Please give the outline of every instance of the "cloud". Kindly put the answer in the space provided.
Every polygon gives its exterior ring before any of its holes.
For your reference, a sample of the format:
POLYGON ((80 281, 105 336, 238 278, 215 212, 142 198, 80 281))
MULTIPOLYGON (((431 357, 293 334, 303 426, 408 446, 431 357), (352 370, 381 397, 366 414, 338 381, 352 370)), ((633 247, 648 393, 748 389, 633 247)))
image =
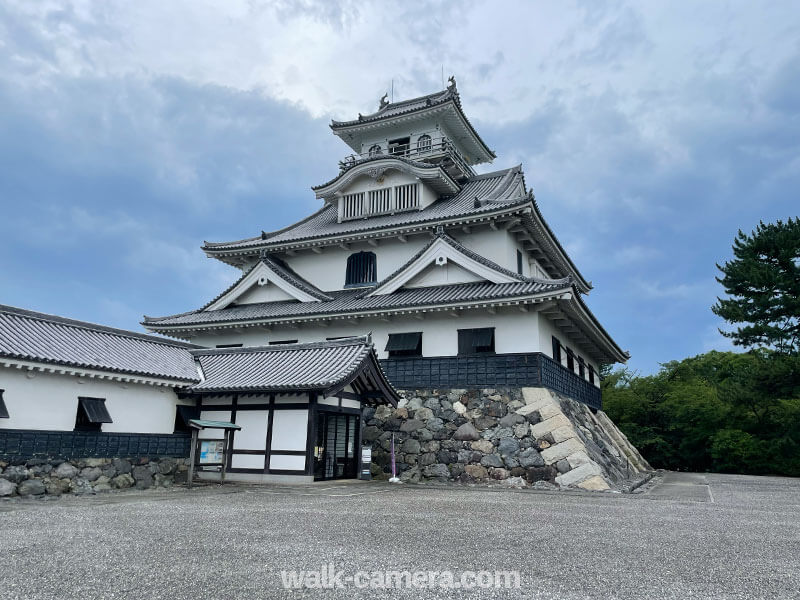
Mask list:
POLYGON ((588 302, 621 345, 632 350, 634 366, 648 372, 661 361, 703 351, 718 323, 709 308, 718 292, 714 264, 727 258, 737 229, 751 230, 757 222, 795 216, 800 185, 800 18, 792 1, 760 5, 601 3, 375 3, 317 0, 96 3, 11 0, 0 5, 0 240, 2 301, 136 328, 133 313, 168 314, 199 306, 235 278, 239 271, 205 258, 198 247, 205 240, 241 239, 297 221, 319 207, 309 188, 332 177, 347 148, 327 130, 328 118, 347 118, 376 109, 379 97, 393 86, 396 100, 437 90, 445 77, 455 73, 466 112, 499 159, 481 172, 522 163, 541 210, 586 277, 596 284, 588 302))

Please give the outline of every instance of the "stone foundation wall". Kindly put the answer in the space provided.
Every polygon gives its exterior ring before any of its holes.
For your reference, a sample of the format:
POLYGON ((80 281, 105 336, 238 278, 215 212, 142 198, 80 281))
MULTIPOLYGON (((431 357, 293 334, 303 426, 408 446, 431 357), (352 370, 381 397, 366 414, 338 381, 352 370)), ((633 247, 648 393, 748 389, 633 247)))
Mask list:
POLYGON ((59 496, 63 494, 90 494, 134 487, 140 489, 155 487, 169 487, 174 484, 187 482, 188 459, 165 457, 152 459, 90 458, 75 460, 51 460, 38 458, 25 461, 15 461, 15 465, 0 461, 0 497, 18 496, 59 496))
POLYGON ((403 399, 396 409, 386 406, 365 410, 363 440, 373 446, 372 475, 381 479, 389 476, 391 442, 394 434, 397 471, 402 482, 455 480, 466 483, 511 479, 517 485, 576 487, 594 490, 622 489, 626 483, 652 469, 605 414, 545 388, 418 390, 401 392, 403 399))

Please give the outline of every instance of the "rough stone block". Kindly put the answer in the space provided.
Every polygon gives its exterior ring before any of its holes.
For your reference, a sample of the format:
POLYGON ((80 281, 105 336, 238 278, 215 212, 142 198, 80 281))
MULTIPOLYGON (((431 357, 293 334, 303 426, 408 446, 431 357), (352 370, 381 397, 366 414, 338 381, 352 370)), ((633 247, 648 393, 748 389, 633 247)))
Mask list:
POLYGON ((595 476, 591 477, 578 484, 580 488, 593 491, 599 491, 611 489, 609 485, 599 474, 595 476))
POLYGON ((559 443, 575 437, 576 437, 576 433, 574 429, 571 425, 565 425, 555 429, 550 432, 554 442, 559 443))
POLYGON ((556 477, 556 483, 564 487, 574 486, 592 477, 603 474, 600 468, 596 463, 589 462, 580 465, 578 467, 556 477))
POLYGON ((458 400, 452 403, 452 410, 456 412, 458 414, 463 416, 467 413, 467 409, 466 406, 459 401, 458 400))
POLYGON ((479 433, 471 423, 465 423, 458 428, 453 435, 453 439, 464 441, 476 441, 480 439, 479 433))
POLYGON ((17 492, 20 496, 41 495, 45 493, 46 489, 42 481, 37 479, 31 479, 21 482, 17 487, 17 492))
POLYGON ((571 428, 572 426, 568 418, 562 413, 547 419, 544 419, 540 422, 532 426, 531 432, 534 437, 539 438, 543 437, 547 434, 561 427, 567 426, 571 428))
POLYGON ((586 463, 591 461, 591 460, 587 453, 583 451, 578 451, 565 458, 569 463, 571 468, 576 468, 582 464, 586 463))
POLYGON ((492 442, 488 440, 479 440, 471 443, 471 449, 487 454, 492 453, 494 446, 492 442))
POLYGON ((576 452, 584 450, 584 446, 578 438, 573 438, 551 446, 541 451, 541 455, 547 464, 552 464, 576 452))
POLYGON ((488 478, 488 473, 486 468, 480 465, 470 464, 464 467, 465 472, 472 477, 477 480, 482 480, 488 478))
POLYGON ((0 479, 0 497, 7 496, 11 496, 15 493, 17 488, 17 484, 10 481, 6 479, 0 479))

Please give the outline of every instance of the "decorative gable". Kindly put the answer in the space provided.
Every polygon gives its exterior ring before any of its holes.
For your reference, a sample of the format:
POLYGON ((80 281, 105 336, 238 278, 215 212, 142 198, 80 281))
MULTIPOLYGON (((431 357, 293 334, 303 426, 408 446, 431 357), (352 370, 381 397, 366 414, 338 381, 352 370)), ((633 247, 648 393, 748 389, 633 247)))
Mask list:
POLYGON ((394 274, 379 284, 369 295, 378 295, 389 294, 403 287, 422 287, 482 281, 488 281, 492 283, 506 283, 526 281, 524 278, 474 253, 440 231, 431 243, 394 274))
POLYGON ((303 302, 317 302, 331 298, 302 280, 298 276, 276 261, 265 257, 257 263, 224 293, 206 306, 203 310, 220 310, 234 303, 241 304, 248 304, 292 300, 303 302))

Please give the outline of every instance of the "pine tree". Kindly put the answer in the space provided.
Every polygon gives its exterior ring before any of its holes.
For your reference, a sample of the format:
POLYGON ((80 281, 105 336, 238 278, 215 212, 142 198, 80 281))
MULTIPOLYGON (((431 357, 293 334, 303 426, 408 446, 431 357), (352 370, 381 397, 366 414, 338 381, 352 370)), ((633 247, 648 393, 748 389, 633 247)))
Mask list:
POLYGON ((719 331, 725 336, 732 339, 734 344, 746 347, 771 347, 780 353, 798 355, 800 351, 800 218, 789 219, 787 223, 780 221, 768 224, 760 222, 756 230, 747 236, 740 229, 733 245, 734 259, 716 266, 724 276, 715 278, 724 286, 728 299, 717 298, 717 302, 712 308, 713 312, 735 326, 741 324, 733 332, 719 331))

